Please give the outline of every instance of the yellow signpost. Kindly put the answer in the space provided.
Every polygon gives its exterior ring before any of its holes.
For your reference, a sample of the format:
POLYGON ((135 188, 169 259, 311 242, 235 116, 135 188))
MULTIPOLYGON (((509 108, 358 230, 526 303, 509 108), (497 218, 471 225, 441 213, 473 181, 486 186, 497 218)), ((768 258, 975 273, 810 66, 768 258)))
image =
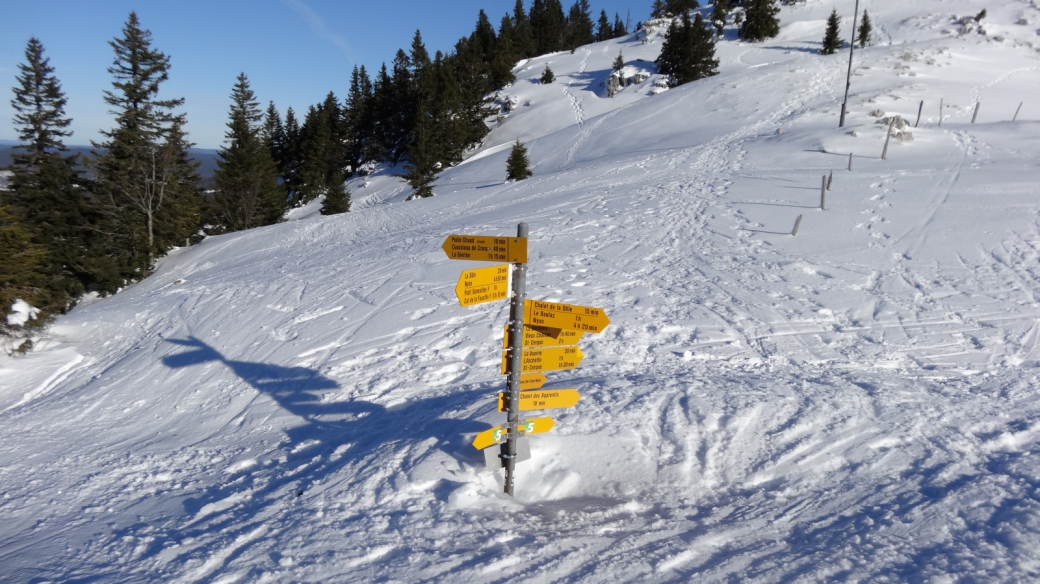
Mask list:
MULTIPOLYGON (((576 346, 562 346, 528 350, 522 352, 521 373, 573 369, 579 365, 584 356, 581 350, 576 346)), ((503 351, 502 374, 508 373, 509 351, 503 351)))
POLYGON ((524 323, 544 327, 595 333, 600 333, 610 322, 605 312, 599 308, 529 300, 525 300, 524 323))
POLYGON ((457 260, 491 261, 496 262, 527 263, 527 237, 507 237, 475 235, 457 235, 453 234, 448 236, 441 246, 450 259, 457 260))
POLYGON ((502 264, 494 266, 463 271, 459 278, 455 291, 461 306, 465 307, 487 302, 505 299, 508 295, 509 273, 509 264, 502 264))
MULTIPOLYGON (((572 407, 580 400, 580 395, 576 389, 559 389, 557 390, 523 391, 519 393, 520 400, 518 408, 522 411, 562 408, 572 407)), ((499 393, 498 404, 498 412, 506 411, 506 393, 499 393)))
MULTIPOLYGON (((525 325, 523 333, 523 347, 545 347, 567 345, 576 345, 584 334, 580 331, 548 328, 532 325, 525 325)), ((505 334, 503 338, 503 347, 507 349, 509 338, 509 326, 505 324, 505 334)))
MULTIPOLYGON (((553 419, 548 417, 542 417, 519 422, 517 426, 517 433, 523 436, 548 432, 554 427, 555 423, 553 419)), ((501 442, 507 437, 506 429, 500 426, 496 426, 477 435, 472 444, 476 449, 480 450, 501 442)))

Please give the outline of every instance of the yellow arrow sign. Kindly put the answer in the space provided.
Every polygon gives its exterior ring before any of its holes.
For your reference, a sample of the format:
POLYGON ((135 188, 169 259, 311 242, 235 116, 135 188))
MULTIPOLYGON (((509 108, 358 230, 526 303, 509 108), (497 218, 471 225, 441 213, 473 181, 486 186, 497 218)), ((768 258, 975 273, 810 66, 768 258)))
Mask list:
MULTIPOLYGON (((548 432, 554 427, 555 423, 553 419, 548 417, 530 419, 520 423, 517 429, 520 435, 528 435, 548 432)), ((484 431, 477 435, 472 444, 476 449, 480 450, 501 442, 507 438, 506 430, 500 426, 484 431)))
POLYGON ((525 300, 524 323, 545 327, 594 333, 600 333, 610 322, 605 312, 599 308, 531 300, 525 300))
MULTIPOLYGON (((524 411, 572 407, 579 401, 580 395, 576 389, 560 389, 556 390, 526 391, 520 393, 519 411, 524 411)), ((506 393, 500 393, 498 401, 498 412, 506 412, 505 401, 506 393)))
POLYGON ((441 246, 450 259, 459 260, 491 261, 500 262, 527 263, 527 238, 516 238, 476 235, 457 235, 453 234, 448 236, 441 246))
MULTIPOLYGON (((579 347, 575 346, 561 346, 538 349, 524 350, 522 356, 521 373, 570 369, 577 368, 584 356, 579 347)), ((503 351, 502 368, 502 374, 508 373, 508 363, 509 351, 503 351)))
POLYGON ((463 271, 459 278, 455 291, 461 306, 466 307, 481 303, 505 299, 508 295, 509 273, 509 263, 489 267, 463 271))
POLYGON ((546 376, 542 373, 534 373, 530 374, 522 374, 520 377, 520 390, 539 389, 547 382, 546 376))
MULTIPOLYGON (((549 328, 532 325, 524 325, 523 344, 524 347, 542 347, 566 345, 576 345, 584 334, 582 331, 568 330, 549 328)), ((505 334, 503 340, 503 347, 507 349, 509 341, 509 324, 505 325, 505 334)))

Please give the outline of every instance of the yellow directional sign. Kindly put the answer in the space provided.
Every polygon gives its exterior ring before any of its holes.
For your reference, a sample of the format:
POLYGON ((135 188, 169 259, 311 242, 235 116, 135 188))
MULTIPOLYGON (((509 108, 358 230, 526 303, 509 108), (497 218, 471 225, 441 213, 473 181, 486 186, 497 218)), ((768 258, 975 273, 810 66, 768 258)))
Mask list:
MULTIPOLYGON (((555 423, 553 419, 548 417, 534 418, 521 422, 517 429, 520 435, 528 435, 548 432, 554 427, 555 423)), ((472 444, 476 449, 481 450, 498 443, 502 441, 507 437, 507 433, 503 427, 499 426, 485 431, 477 435, 472 444)))
POLYGON ((545 327, 594 333, 599 333, 608 325, 610 321, 605 312, 599 308, 529 300, 525 300, 524 317, 524 323, 545 327))
POLYGON ((527 238, 474 235, 448 235, 442 246, 449 259, 522 263, 527 263, 527 238))
MULTIPOLYGON (((522 356, 521 373, 525 373, 556 370, 573 369, 579 365, 584 356, 581 350, 576 346, 561 346, 539 349, 524 350, 522 356)), ((502 368, 503 375, 508 372, 509 351, 503 351, 502 368)))
MULTIPOLYGON (((568 330, 556 328, 549 328, 532 325, 524 325, 523 344, 524 347, 542 347, 566 345, 576 345, 584 334, 582 331, 568 330)), ((505 334, 503 338, 503 347, 507 349, 509 341, 509 324, 505 325, 505 334)))
POLYGON ((508 295, 509 273, 509 263, 494 266, 463 271, 459 278, 455 291, 461 306, 466 307, 481 303, 505 299, 508 295))
POLYGON ((520 390, 539 389, 547 382, 546 376, 542 373, 534 373, 530 374, 522 374, 520 377, 520 390))
MULTIPOLYGON (((519 393, 520 401, 518 411, 524 411, 572 407, 579 401, 580 395, 576 389, 561 389, 557 390, 524 391, 519 393)), ((505 402, 506 393, 500 393, 498 401, 498 412, 506 411, 505 402)))

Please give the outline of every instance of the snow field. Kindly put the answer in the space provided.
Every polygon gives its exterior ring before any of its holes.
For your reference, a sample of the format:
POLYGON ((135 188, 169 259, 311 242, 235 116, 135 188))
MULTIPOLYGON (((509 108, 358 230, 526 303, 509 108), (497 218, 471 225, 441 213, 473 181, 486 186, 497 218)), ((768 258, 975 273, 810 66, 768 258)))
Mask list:
POLYGON ((214 238, 166 257, 155 275, 111 298, 86 303, 58 322, 25 359, 0 359, 0 570, 15 581, 88 579, 240 582, 401 580, 508 581, 1029 581, 1040 572, 1037 260, 1040 247, 1037 193, 1036 33, 1040 10, 1026 2, 987 3, 986 35, 944 33, 984 6, 973 1, 865 4, 879 32, 876 45, 856 53, 847 128, 836 129, 848 61, 815 55, 832 2, 812 1, 782 10, 782 35, 764 44, 719 43, 720 76, 655 94, 656 75, 609 98, 601 87, 620 48, 629 64, 655 59, 661 38, 615 40, 523 62, 507 95, 518 103, 469 160, 440 174, 434 199, 402 203, 408 192, 388 172, 350 182, 355 212, 328 218, 301 209, 285 224, 214 238), (494 408, 505 303, 460 308, 452 290, 465 263, 448 261, 439 247, 447 233, 510 234, 520 220, 531 225, 529 297, 603 307, 613 322, 601 335, 585 335, 581 368, 549 374, 549 387, 576 387, 584 396, 574 409, 553 411, 555 430, 531 439, 533 459, 519 466, 516 498, 508 499, 469 442, 476 433, 502 422, 494 408), (925 112, 911 142, 891 141, 887 161, 879 160, 886 130, 869 113, 878 108, 913 121, 921 99, 925 112), (518 138, 527 143, 536 176, 518 183, 503 183, 508 145, 518 138), (820 177, 835 172, 826 212, 819 210, 820 177), (558 78, 548 86, 534 83, 548 61, 558 78), (1015 125, 1009 121, 1019 100, 1028 102, 1015 125), (982 100, 978 123, 969 124, 975 101, 982 100), (789 235, 797 215, 804 218, 797 238, 789 235), (948 106, 938 128, 938 99, 948 106))

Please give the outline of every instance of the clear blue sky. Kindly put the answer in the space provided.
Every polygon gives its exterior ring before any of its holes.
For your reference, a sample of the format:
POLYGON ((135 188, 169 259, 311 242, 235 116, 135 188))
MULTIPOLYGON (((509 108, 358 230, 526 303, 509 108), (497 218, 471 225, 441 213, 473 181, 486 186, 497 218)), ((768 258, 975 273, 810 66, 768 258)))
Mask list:
MULTIPOLYGON (((288 105, 301 115, 310 104, 319 103, 330 90, 342 98, 347 92, 351 70, 356 63, 375 73, 384 60, 389 64, 398 48, 409 48, 415 29, 420 29, 429 52, 449 52, 457 40, 472 31, 482 7, 496 28, 504 13, 511 12, 516 0, 401 0, 397 1, 321 0, 183 0, 171 1, 79 0, 0 0, 0 140, 15 140, 10 103, 18 64, 25 62, 24 48, 31 35, 40 39, 69 100, 66 113, 73 118, 73 135, 66 143, 83 145, 98 137, 98 130, 112 128, 112 119, 101 93, 112 86, 107 70, 114 57, 108 41, 119 35, 130 11, 136 10, 143 26, 153 33, 153 46, 172 58, 170 80, 161 88, 160 97, 185 97, 189 136, 201 148, 218 148, 223 139, 231 89, 239 72, 245 72, 264 108, 271 99, 283 114, 288 105)), ((604 8, 612 21, 615 11, 624 19, 630 9, 632 25, 648 16, 652 0, 591 0, 594 21, 604 8)), ((574 0, 563 0, 565 11, 574 0)), ((524 0, 528 10, 533 0, 524 0)))

